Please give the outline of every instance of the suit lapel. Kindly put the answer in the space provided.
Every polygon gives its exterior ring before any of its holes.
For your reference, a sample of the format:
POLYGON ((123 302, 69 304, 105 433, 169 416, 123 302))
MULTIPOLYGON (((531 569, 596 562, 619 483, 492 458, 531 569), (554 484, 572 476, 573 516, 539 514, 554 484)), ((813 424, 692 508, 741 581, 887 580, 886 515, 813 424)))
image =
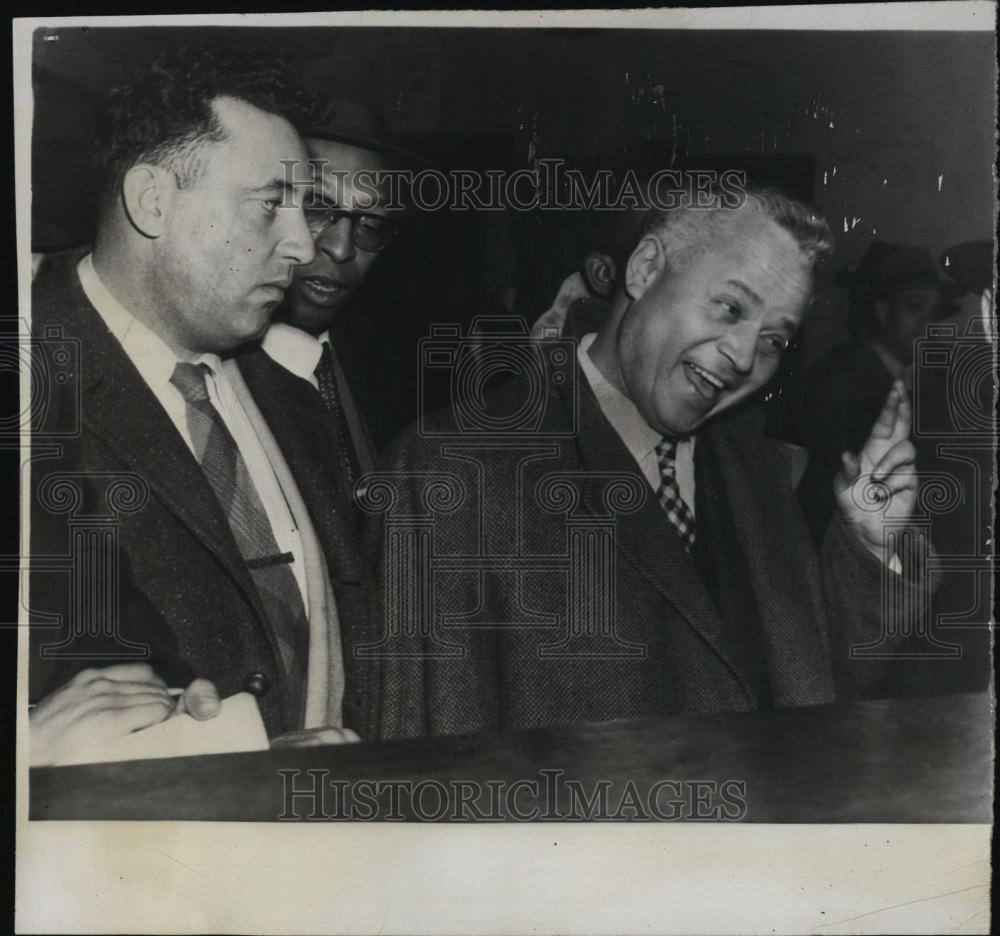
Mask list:
POLYGON ((341 479, 337 476, 333 454, 335 444, 329 422, 329 417, 313 387, 276 363, 258 346, 239 353, 238 360, 241 372, 284 455, 308 510, 330 567, 330 573, 335 583, 357 585, 363 580, 358 522, 341 479))
MULTIPOLYGON (((615 431, 604 416, 584 374, 577 368, 579 393, 578 410, 579 430, 573 441, 579 461, 588 475, 627 474, 638 477, 646 494, 644 502, 638 510, 618 516, 616 526, 616 549, 634 567, 652 587, 665 597, 688 625, 692 627, 726 664, 749 698, 753 698, 750 683, 738 662, 739 656, 727 634, 725 627, 700 575, 685 552, 679 538, 671 527, 640 469, 615 431)), ((601 492, 604 483, 597 476, 585 483, 582 498, 585 508, 595 515, 606 515, 601 492)), ((572 400, 564 390, 561 394, 568 417, 572 412, 572 400)))
POLYGON ((789 480, 789 468, 780 454, 752 425, 753 418, 735 416, 713 424, 704 435, 718 464, 758 606, 773 702, 780 706, 816 704, 830 699, 833 691, 830 664, 820 630, 824 627, 825 610, 817 595, 818 572, 808 574, 808 557, 813 554, 811 544, 793 534, 803 528, 789 480))
POLYGON ((348 688, 344 704, 345 722, 366 737, 373 731, 377 699, 378 660, 356 656, 354 646, 378 639, 371 629, 375 622, 367 607, 374 587, 371 575, 365 564, 356 515, 335 468, 335 442, 328 414, 313 386, 273 361, 259 346, 242 350, 237 357, 240 372, 281 449, 309 515, 326 560, 339 614, 345 681, 348 688), (354 709, 356 697, 365 700, 361 711, 354 709))
POLYGON ((228 522, 208 482, 186 444, 132 363, 80 291, 78 307, 78 326, 85 362, 83 372, 83 421, 88 430, 107 444, 115 454, 148 484, 152 493, 201 541, 212 551, 240 586, 263 620, 267 618, 258 595, 233 538, 228 522))

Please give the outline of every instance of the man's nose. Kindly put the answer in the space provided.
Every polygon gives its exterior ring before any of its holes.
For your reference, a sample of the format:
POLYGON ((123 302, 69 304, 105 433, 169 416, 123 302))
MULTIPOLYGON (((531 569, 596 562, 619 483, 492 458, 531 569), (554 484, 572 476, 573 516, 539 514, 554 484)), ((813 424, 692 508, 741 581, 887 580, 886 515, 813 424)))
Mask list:
POLYGON ((340 263, 350 259, 355 255, 356 249, 353 238, 353 222, 351 218, 345 216, 338 219, 321 233, 316 242, 317 248, 327 254, 336 262, 340 263))
POLYGON ((300 265, 311 263, 315 256, 315 245, 301 206, 284 212, 285 227, 283 239, 281 245, 281 254, 293 264, 300 265))
POLYGON ((745 323, 738 323, 728 329, 718 345, 719 350, 731 363, 735 371, 740 374, 750 374, 753 370, 757 349, 758 337, 756 329, 745 323))

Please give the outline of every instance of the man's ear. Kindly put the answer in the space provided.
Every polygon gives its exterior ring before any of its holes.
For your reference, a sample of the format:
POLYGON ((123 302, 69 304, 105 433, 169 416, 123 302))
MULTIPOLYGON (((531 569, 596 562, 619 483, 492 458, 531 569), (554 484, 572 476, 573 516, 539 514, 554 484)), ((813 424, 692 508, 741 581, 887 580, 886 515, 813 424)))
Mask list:
POLYGON ((880 329, 884 328, 887 322, 889 309, 889 302, 885 300, 876 300, 873 304, 872 308, 877 322, 880 329))
POLYGON ((624 283, 626 294, 630 300, 634 301, 640 298, 654 281, 666 265, 666 253, 660 241, 653 234, 644 236, 628 259, 625 270, 624 283))
POLYGON ((162 234, 169 205, 177 189, 176 178, 173 173, 158 166, 145 163, 140 163, 129 169, 124 178, 122 185, 122 196, 124 208, 131 223, 144 237, 155 238, 162 234))
POLYGON ((606 299, 611 298, 616 285, 617 271, 615 260, 607 253, 594 252, 587 254, 583 261, 582 272, 587 289, 596 296, 606 299))

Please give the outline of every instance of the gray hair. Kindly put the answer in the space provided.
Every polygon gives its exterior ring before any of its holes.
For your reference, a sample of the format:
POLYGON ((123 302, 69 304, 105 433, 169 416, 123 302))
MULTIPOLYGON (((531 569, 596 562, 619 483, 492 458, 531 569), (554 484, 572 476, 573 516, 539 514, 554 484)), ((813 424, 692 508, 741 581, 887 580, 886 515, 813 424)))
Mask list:
POLYGON ((775 188, 760 188, 748 187, 742 191, 745 197, 734 201, 732 192, 716 193, 710 207, 699 207, 688 203, 665 209, 650 210, 636 240, 636 246, 645 236, 654 235, 666 249, 671 266, 690 252, 706 246, 713 236, 724 231, 737 211, 748 210, 759 211, 789 233, 798 245, 804 260, 812 270, 828 259, 833 254, 833 241, 828 223, 814 208, 775 188))

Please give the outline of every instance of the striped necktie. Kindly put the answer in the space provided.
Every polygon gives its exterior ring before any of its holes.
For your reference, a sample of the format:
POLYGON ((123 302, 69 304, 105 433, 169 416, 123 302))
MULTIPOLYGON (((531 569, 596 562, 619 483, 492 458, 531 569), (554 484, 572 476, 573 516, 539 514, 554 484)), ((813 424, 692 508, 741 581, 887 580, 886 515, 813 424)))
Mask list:
POLYGON ((682 498, 676 477, 676 462, 677 440, 665 435, 655 448, 661 479, 661 484, 657 494, 660 504, 678 535, 688 555, 693 558, 695 543, 695 519, 689 507, 682 498))
POLYGON ((347 482, 352 501, 355 485, 361 473, 357 454, 350 433, 337 383, 330 342, 324 341, 322 345, 322 354, 314 372, 322 401, 331 418, 337 450, 337 465, 347 482))
POLYGON ((197 459, 226 516, 239 550, 250 572, 268 616, 287 676, 292 713, 301 722, 309 644, 309 627, 299 586, 290 567, 292 553, 281 553, 262 502, 235 441, 209 398, 206 382, 208 366, 178 362, 170 382, 179 389, 187 403, 187 423, 197 459))

